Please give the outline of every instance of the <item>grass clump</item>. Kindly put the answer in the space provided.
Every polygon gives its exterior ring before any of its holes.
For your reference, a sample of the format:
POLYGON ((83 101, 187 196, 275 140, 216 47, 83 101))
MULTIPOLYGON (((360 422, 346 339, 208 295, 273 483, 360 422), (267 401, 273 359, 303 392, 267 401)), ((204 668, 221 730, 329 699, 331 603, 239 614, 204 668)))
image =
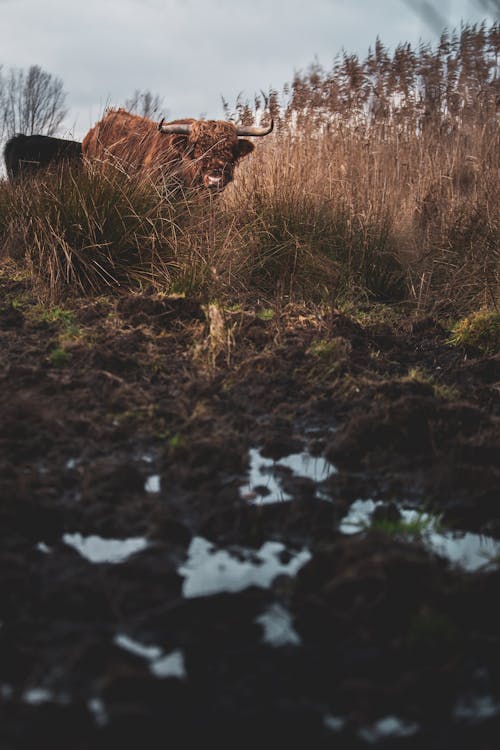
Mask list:
POLYGON ((431 386, 435 395, 447 401, 457 400, 459 398, 460 394, 457 388, 441 383, 436 382, 435 377, 424 369, 418 368, 410 368, 408 375, 402 378, 402 382, 412 382, 431 386))
POLYGON ((83 168, 66 168, 54 173, 41 173, 36 178, 20 180, 12 185, 5 183, 0 186, 0 204, 8 206, 8 212, 2 216, 1 237, 4 253, 24 260, 30 272, 33 284, 40 297, 54 301, 72 292, 97 294, 131 282, 151 277, 157 254, 162 250, 165 273, 175 253, 176 233, 188 206, 188 199, 180 192, 165 199, 154 185, 135 175, 129 176, 111 165, 88 164, 83 168))
POLYGON ((319 338, 309 346, 308 353, 321 362, 332 365, 346 360, 353 348, 349 340, 343 337, 335 337, 327 339, 319 338))
POLYGON ((70 363, 72 357, 71 353, 62 347, 58 346, 51 351, 48 358, 50 362, 54 367, 58 368, 62 368, 66 366, 70 363))
POLYGON ((494 354, 500 351, 500 313, 490 310, 484 309, 476 312, 460 320, 453 326, 448 341, 451 345, 466 348, 472 348, 477 349, 484 354, 494 354))
POLYGON ((420 539, 429 531, 439 531, 440 525, 439 519, 426 513, 418 513, 409 517, 392 518, 386 517, 373 517, 370 526, 370 530, 382 533, 392 537, 397 537, 415 540, 420 539))
POLYGON ((59 306, 49 306, 51 307, 38 306, 37 310, 31 312, 39 315, 39 319, 45 322, 58 324, 60 328, 62 336, 69 339, 78 338, 82 332, 75 321, 74 313, 59 306))

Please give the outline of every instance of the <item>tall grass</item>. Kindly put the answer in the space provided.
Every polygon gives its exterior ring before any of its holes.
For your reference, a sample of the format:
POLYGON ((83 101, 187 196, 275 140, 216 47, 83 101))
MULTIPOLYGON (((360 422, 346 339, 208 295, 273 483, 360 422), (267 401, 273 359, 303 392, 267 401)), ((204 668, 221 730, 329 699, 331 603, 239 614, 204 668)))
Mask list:
MULTIPOLYGON (((495 112, 498 83, 496 62, 500 45, 498 27, 464 27, 459 35, 443 37, 436 49, 400 45, 391 57, 379 40, 364 62, 345 53, 330 72, 314 65, 280 93, 271 90, 265 103, 278 124, 273 135, 258 140, 254 154, 237 167, 235 183, 215 199, 129 174, 119 165, 93 165, 11 185, 0 183, 0 242, 5 252, 24 257, 40 295, 54 297, 73 292, 86 293, 122 285, 151 283, 159 289, 226 300, 238 297, 341 301, 377 300, 406 303, 425 311, 442 305, 462 314, 484 306, 497 307, 500 286, 498 240, 500 143, 495 112)), ((252 103, 238 101, 228 115, 245 122, 257 119, 263 100, 252 103)))

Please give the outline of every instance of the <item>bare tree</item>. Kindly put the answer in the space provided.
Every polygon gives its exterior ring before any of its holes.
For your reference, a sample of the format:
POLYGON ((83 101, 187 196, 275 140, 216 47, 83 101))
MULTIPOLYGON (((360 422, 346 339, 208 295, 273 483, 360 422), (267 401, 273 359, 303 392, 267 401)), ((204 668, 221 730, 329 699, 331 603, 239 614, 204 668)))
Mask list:
POLYGON ((64 106, 66 95, 63 89, 63 81, 34 64, 26 72, 22 69, 10 69, 8 75, 3 77, 0 86, 0 116, 5 134, 9 136, 17 132, 29 135, 36 134, 54 135, 67 112, 64 106))
POLYGON ((125 107, 128 111, 144 117, 153 118, 159 115, 162 108, 162 99, 158 94, 154 95, 149 90, 143 91, 136 89, 131 98, 125 101, 125 107))

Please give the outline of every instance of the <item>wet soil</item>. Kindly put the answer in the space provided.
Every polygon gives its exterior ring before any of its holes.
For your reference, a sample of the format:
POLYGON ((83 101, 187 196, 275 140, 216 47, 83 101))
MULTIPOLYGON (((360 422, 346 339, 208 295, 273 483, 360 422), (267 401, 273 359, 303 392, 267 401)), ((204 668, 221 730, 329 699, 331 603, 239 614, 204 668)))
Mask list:
POLYGON ((44 314, 24 281, 0 276, 0 749, 196 746, 202 741, 230 746, 378 747, 492 749, 500 746, 500 569, 495 558, 469 571, 427 547, 420 536, 376 525, 345 535, 341 523, 355 500, 374 500, 378 519, 397 521, 402 506, 439 516, 442 528, 500 539, 500 358, 449 346, 445 329, 432 317, 361 324, 341 312, 291 308, 262 319, 253 309, 212 314, 196 301, 148 294, 79 300, 64 304, 72 315, 44 314), (324 458, 331 470, 319 478, 286 465, 290 454, 324 458), (261 482, 248 485, 251 455, 267 459, 261 482), (281 486, 286 499, 269 503, 269 475, 281 486), (276 571, 263 583, 265 549, 273 556, 276 571), (204 544, 209 549, 193 581, 189 575, 204 544))

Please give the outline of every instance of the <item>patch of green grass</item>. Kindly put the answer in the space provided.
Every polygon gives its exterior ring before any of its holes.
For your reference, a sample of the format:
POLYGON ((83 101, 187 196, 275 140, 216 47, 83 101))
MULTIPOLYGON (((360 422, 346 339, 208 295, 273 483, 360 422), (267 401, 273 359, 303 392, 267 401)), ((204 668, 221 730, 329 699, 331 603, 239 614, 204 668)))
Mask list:
POLYGON ((420 539, 427 531, 439 531, 441 527, 440 522, 440 517, 427 513, 423 512, 418 514, 410 519, 400 518, 398 519, 373 517, 368 529, 377 531, 392 537, 400 537, 414 539, 420 539))
POLYGON ((364 328, 374 325, 387 325, 393 327, 399 326, 406 309, 404 304, 400 303, 387 304, 387 303, 373 301, 369 302, 354 302, 349 300, 338 306, 342 313, 347 315, 364 328))
POLYGON ((400 379, 404 382, 412 382, 423 383, 433 385, 434 379, 432 375, 425 370, 417 367, 414 367, 409 370, 407 375, 400 379))
POLYGON ((334 363, 346 359, 352 347, 349 341, 343 337, 335 337, 327 339, 321 338, 313 342, 308 349, 308 353, 318 359, 328 363, 334 363))
POLYGON ((460 320, 452 327, 450 335, 448 339, 449 344, 466 348, 472 347, 478 349, 484 354, 494 354, 500 351, 500 313, 486 309, 475 312, 460 320))
POLYGON ((76 337, 79 333, 79 329, 76 324, 73 312, 56 306, 45 311, 42 315, 42 319, 48 322, 52 322, 59 323, 65 334, 71 337, 76 337))
POLYGON ((52 365, 58 368, 62 368, 68 365, 72 357, 71 353, 59 346, 54 349, 50 353, 48 358, 52 365))
POLYGON ((402 382, 415 382, 429 385, 432 387, 434 394, 438 397, 448 401, 458 400, 460 396, 458 389, 448 385, 436 382, 434 376, 426 371, 425 369, 417 368, 411 368, 408 373, 408 375, 402 378, 402 382))
POLYGON ((58 325, 61 333, 60 337, 60 344, 63 345, 65 340, 72 340, 82 337, 82 331, 76 323, 74 313, 59 306, 46 306, 41 304, 33 306, 30 312, 30 316, 32 320, 36 320, 58 325))
POLYGON ((257 312, 257 316, 260 320, 264 321, 268 321, 273 319, 274 317, 274 310, 271 308, 265 308, 257 312))
POLYGON ((185 441, 183 436, 177 432, 168 439, 169 452, 173 453, 179 449, 184 445, 185 441))

